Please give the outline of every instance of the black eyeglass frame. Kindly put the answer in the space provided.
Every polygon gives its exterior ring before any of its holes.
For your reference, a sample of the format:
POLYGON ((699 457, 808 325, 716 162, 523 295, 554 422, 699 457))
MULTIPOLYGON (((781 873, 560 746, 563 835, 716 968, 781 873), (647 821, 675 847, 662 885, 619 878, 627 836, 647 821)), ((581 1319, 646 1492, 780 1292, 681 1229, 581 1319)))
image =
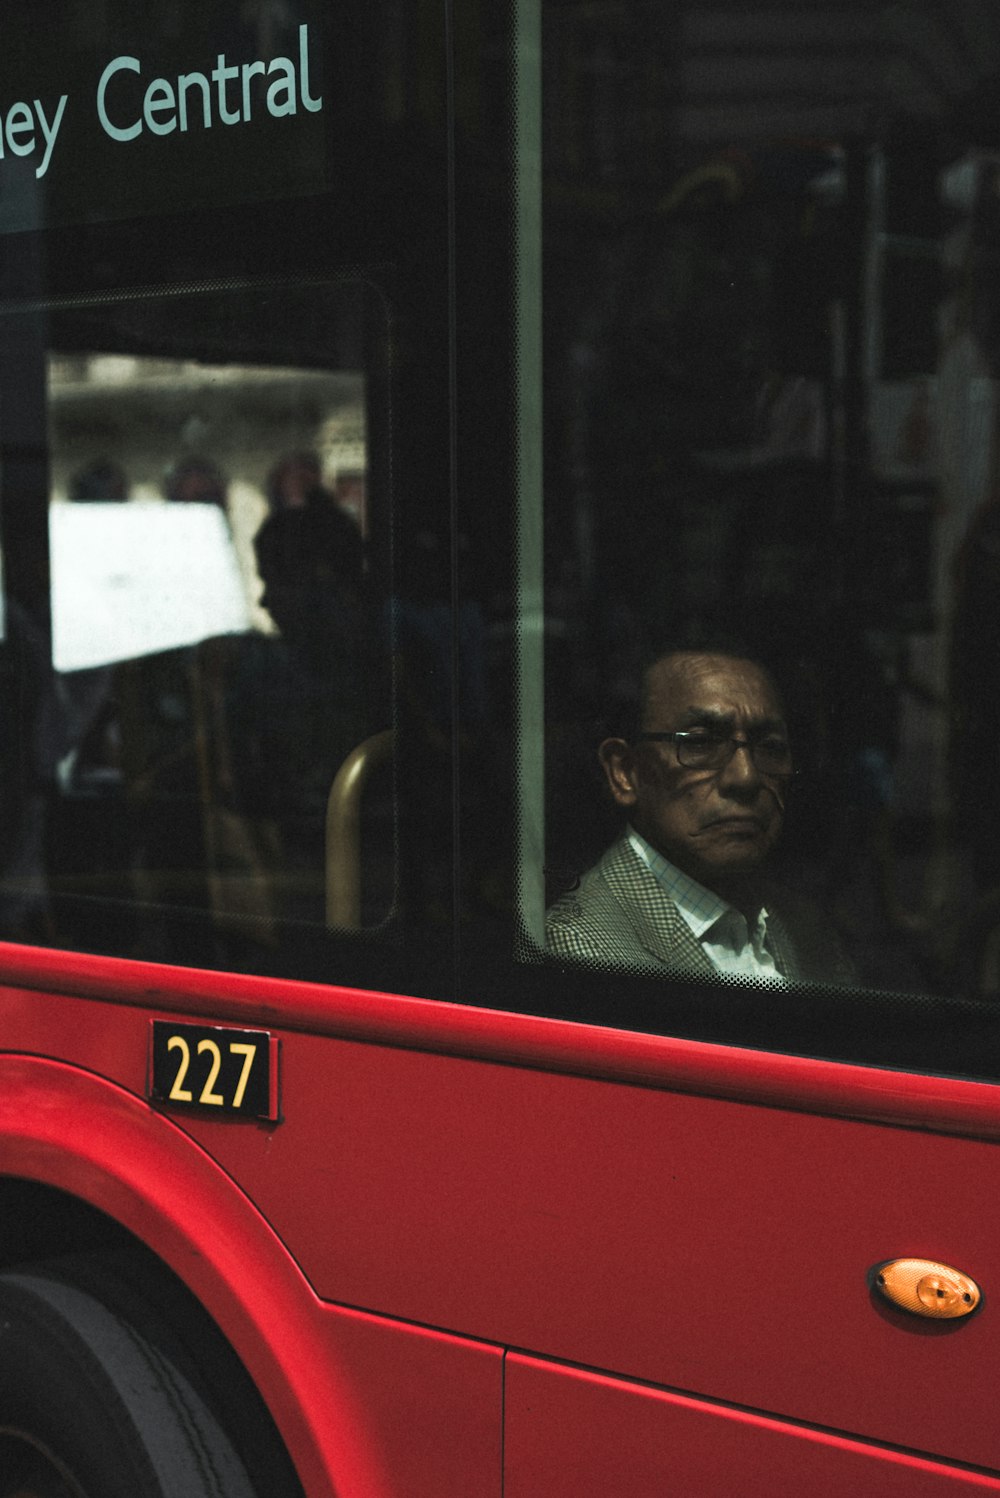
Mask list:
POLYGON ((704 729, 641 732, 635 736, 635 741, 668 742, 673 743, 677 752, 678 762, 685 768, 719 770, 725 767, 739 748, 746 749, 758 773, 773 779, 794 779, 800 772, 796 769, 779 770, 764 768, 757 763, 756 751, 764 745, 765 739, 753 739, 713 733, 704 729), (685 762, 682 751, 691 740, 697 740, 703 743, 708 740, 721 749, 727 744, 731 746, 729 753, 720 758, 717 763, 690 764, 685 762))

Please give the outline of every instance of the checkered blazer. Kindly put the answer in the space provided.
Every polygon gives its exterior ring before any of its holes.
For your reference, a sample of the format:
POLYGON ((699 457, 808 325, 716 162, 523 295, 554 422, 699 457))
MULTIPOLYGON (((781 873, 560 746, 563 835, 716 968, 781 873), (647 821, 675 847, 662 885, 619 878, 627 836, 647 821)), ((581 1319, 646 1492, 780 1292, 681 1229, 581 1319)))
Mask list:
MULTIPOLYGON (((666 967, 690 977, 718 976, 705 951, 652 872, 623 835, 583 877, 578 888, 560 898, 546 913, 547 949, 557 956, 588 959, 604 965, 660 971, 666 967)), ((779 972, 788 979, 829 983, 856 983, 856 975, 835 934, 829 929, 813 905, 767 889, 768 943, 779 972)))

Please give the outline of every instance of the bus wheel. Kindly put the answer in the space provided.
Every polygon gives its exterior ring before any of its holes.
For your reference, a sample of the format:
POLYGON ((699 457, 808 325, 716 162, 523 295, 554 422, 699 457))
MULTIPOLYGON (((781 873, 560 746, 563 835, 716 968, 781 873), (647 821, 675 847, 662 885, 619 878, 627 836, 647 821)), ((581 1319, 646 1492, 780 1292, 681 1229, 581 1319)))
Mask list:
POLYGON ((0 1274, 0 1498, 174 1498, 256 1498, 246 1470, 208 1405, 186 1375, 132 1323, 76 1285, 26 1270, 0 1274))

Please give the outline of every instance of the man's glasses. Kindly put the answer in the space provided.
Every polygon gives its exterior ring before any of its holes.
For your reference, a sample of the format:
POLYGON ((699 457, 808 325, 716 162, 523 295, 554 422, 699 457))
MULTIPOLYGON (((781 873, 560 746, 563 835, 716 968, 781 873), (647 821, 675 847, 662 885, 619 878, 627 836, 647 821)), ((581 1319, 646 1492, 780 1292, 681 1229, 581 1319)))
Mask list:
POLYGON ((795 775, 790 744, 782 737, 771 732, 758 737, 740 738, 701 729, 669 732, 642 732, 636 736, 638 741, 670 742, 674 745, 678 761, 684 768, 717 770, 724 768, 738 748, 746 749, 756 769, 762 774, 777 777, 795 775))

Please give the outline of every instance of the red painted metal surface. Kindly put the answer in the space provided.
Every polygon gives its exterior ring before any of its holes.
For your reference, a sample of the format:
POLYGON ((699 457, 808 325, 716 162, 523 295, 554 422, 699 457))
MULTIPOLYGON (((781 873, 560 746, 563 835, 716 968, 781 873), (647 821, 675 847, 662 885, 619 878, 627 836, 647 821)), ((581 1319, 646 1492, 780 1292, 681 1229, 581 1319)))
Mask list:
POLYGON ((1000 1431, 993 1417, 993 1371, 1000 1361, 1000 1328, 993 1302, 1000 1188, 1000 1150, 992 1144, 584 1078, 291 1034, 284 1042, 285 1120, 266 1160, 238 1158, 237 1140, 221 1124, 194 1122, 191 1129, 230 1170, 281 1232, 320 1295, 588 1366, 1000 1469, 1000 1431), (984 1286, 984 1311, 947 1334, 874 1302, 866 1278, 870 1266, 906 1252, 957 1265, 984 1286), (305 1205, 294 1184, 297 1169, 316 1187, 305 1205))
MULTIPOLYGON (((293 1031, 281 1033, 283 1122, 275 1127, 175 1113, 170 1124, 131 1101, 128 1116, 148 1120, 122 1148, 134 1155, 151 1129, 189 1133, 249 1196, 323 1299, 491 1344, 504 1345, 959 1460, 1000 1468, 1000 1436, 992 1411, 992 1375, 1000 1354, 1000 1330, 993 1307, 1000 1154, 995 1144, 622 1083, 293 1031), (865 1279, 872 1265, 907 1253, 953 1263, 984 1286, 984 1311, 954 1327, 930 1327, 874 1301, 865 1279)), ((0 989, 0 1030, 7 1045, 28 1051, 61 1047, 80 1065, 141 1093, 145 1077, 148 1009, 0 989)), ((182 1193, 167 1175, 158 1220, 143 1232, 205 1297, 225 1300, 229 1261, 215 1261, 211 1285, 186 1272, 176 1238, 182 1193)), ((50 1162, 78 1151, 69 1113, 50 1143, 50 1162)), ((74 1170, 62 1159, 67 1189, 86 1189, 90 1155, 74 1170)), ((107 1189, 100 1205, 120 1216, 125 1209, 107 1189)), ((209 1225, 215 1214, 207 1186, 199 1210, 209 1225)), ((29 1109, 29 1089, 22 1089, 10 1120, 29 1109)))
MULTIPOLYGON (((58 1187, 106 1211, 148 1244, 191 1286, 237 1350, 276 1418, 310 1498, 381 1498, 403 1493, 433 1498, 499 1494, 501 1351, 319 1303, 274 1233, 230 1179, 175 1124, 117 1086, 84 1071, 52 1061, 7 1055, 0 1058, 0 1158, 4 1172, 58 1187)), ((146 1024, 139 1012, 107 1011, 85 1027, 90 1051, 105 1049, 111 1065, 126 1058, 133 1082, 144 1065, 133 1056, 134 1041, 146 1024)), ((46 1030, 67 1018, 56 999, 45 1014, 46 1030)), ((268 1131, 254 1128, 255 1146, 266 1150, 268 1131)))
POLYGON ((506 1368, 505 1498, 600 1498, 627 1494, 629 1498, 658 1498, 674 1493, 707 1498, 830 1498, 878 1494, 880 1498, 961 1498, 1000 1493, 1000 1478, 942 1465, 911 1454, 875 1447, 833 1433, 792 1426, 754 1413, 724 1408, 669 1393, 630 1386, 599 1375, 553 1367, 535 1359, 511 1355, 506 1368))
MULTIPOLYGON (((71 959, 45 954, 76 990, 112 989, 111 1000, 40 991, 46 963, 27 953, 18 976, 34 985, 0 988, 0 1028, 5 1048, 74 1066, 8 1057, 0 1063, 0 1159, 4 1170, 63 1186, 115 1215, 164 1257, 211 1310, 245 1361, 310 1475, 309 1492, 490 1492, 499 1471, 499 1347, 731 1404, 863 1438, 1000 1471, 1000 1435, 992 1411, 992 1375, 1000 1359, 1000 1326, 993 1308, 1000 1177, 997 1089, 747 1053, 397 998, 87 960, 74 978, 71 959), (174 1013, 267 1026, 281 1036, 282 1122, 270 1125, 175 1111, 167 1119, 144 1103, 149 1018, 174 1013), (984 1310, 954 1326, 923 1324, 875 1301, 865 1278, 872 1265, 905 1254, 950 1262, 983 1285, 984 1310), (441 1407, 445 1428, 471 1432, 445 1441, 455 1472, 423 1480, 419 1460, 406 1469, 406 1426, 441 1407), (923 1114, 980 1139, 842 1117, 852 1107, 913 1124, 923 1114), (347 1315, 358 1339, 352 1373, 346 1333, 328 1319, 347 1315), (381 1399, 402 1378, 404 1395, 381 1399)), ((803 1471, 832 1448, 781 1440, 772 1450, 812 1452, 803 1471)))

